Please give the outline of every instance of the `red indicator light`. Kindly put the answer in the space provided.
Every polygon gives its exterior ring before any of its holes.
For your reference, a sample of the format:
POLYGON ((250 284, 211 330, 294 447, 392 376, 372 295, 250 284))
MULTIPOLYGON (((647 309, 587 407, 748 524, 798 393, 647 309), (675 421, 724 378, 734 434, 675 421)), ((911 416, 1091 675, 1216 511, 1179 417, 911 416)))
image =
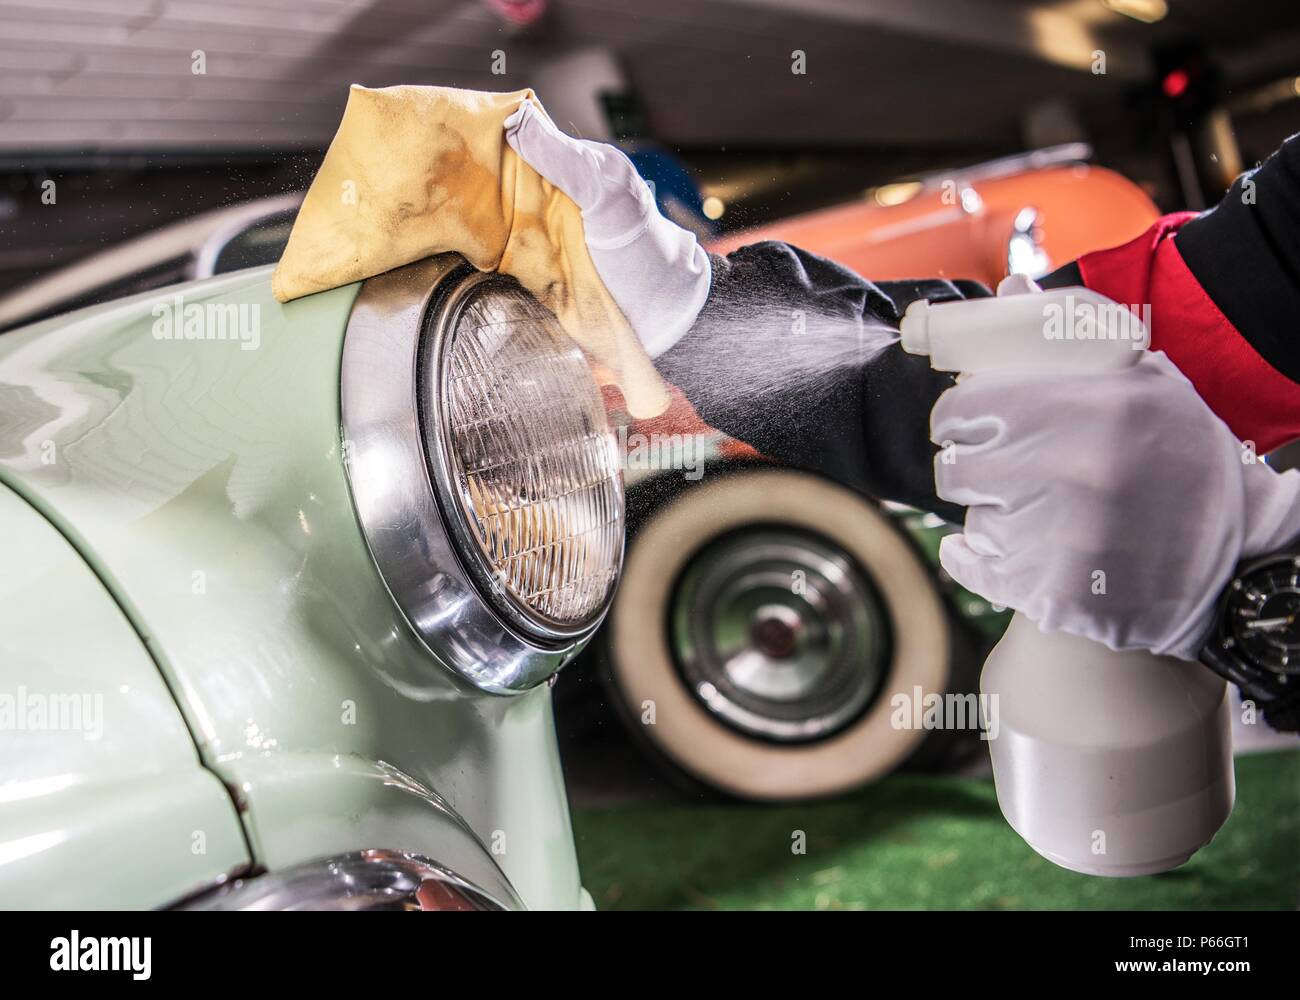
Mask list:
POLYGON ((1162 91, 1170 98, 1177 98, 1186 92, 1190 81, 1188 73, 1182 69, 1176 69, 1167 74, 1162 81, 1162 91))

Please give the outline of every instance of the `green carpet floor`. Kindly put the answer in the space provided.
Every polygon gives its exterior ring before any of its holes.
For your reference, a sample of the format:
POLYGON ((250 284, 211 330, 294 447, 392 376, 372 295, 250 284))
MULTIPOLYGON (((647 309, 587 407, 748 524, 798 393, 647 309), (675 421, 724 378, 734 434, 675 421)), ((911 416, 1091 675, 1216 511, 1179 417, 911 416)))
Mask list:
POLYGON ((1300 753, 1286 751, 1248 756, 1237 760, 1238 799, 1232 816, 1213 842, 1180 870, 1160 876, 1125 880, 1093 878, 1064 871, 1037 856, 1007 827, 998 810, 991 781, 931 776, 896 776, 842 799, 810 805, 763 807, 743 805, 663 805, 577 810, 574 816, 583 879, 600 909, 1295 909, 1300 902, 1300 753), (806 855, 792 854, 794 831, 806 834, 806 855))

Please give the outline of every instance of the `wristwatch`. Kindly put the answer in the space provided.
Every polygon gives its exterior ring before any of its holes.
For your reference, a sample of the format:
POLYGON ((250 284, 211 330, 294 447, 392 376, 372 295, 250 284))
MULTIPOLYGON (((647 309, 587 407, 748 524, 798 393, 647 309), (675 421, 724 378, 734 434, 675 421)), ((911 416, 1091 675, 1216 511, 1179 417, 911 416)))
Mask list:
POLYGON ((1213 629, 1201 653, 1200 661, 1241 689, 1243 699, 1252 700, 1272 728, 1284 731, 1300 731, 1300 538, 1282 549, 1241 562, 1220 598, 1213 629))

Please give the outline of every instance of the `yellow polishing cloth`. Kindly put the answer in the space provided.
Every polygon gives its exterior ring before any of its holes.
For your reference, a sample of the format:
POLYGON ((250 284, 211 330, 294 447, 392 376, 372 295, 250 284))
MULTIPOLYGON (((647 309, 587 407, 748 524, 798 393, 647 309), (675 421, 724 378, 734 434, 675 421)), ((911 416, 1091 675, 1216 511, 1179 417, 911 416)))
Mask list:
POLYGON ((542 107, 530 89, 501 94, 416 85, 374 89, 353 85, 340 127, 305 198, 273 280, 273 292, 281 302, 351 283, 442 252, 458 251, 478 269, 510 274, 556 314, 563 329, 589 354, 602 381, 619 386, 632 416, 657 416, 669 405, 667 389, 631 328, 602 283, 587 250, 578 205, 524 162, 504 140, 503 122, 525 98, 542 107))

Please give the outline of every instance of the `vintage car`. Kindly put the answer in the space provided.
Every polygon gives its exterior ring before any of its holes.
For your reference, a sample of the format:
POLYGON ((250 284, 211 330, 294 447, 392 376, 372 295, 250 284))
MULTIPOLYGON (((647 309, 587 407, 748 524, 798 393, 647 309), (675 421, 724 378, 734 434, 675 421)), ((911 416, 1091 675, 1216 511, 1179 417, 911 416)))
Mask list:
POLYGON ((941 171, 872 188, 861 199, 727 235, 709 248, 722 254, 742 245, 765 239, 782 240, 819 253, 876 280, 908 279, 925 276, 974 279, 992 285, 1010 272, 1040 277, 1092 250, 1121 244, 1139 235, 1158 217, 1159 211, 1145 190, 1112 170, 1089 163, 1091 148, 1085 143, 1070 143, 961 168, 941 171))
POLYGON ((301 191, 254 199, 202 213, 157 228, 142 235, 114 243, 71 264, 56 269, 0 297, 0 331, 147 290, 278 261, 282 253, 303 197, 301 191))
POLYGON ((445 909, 590 907, 579 877, 552 717, 550 682, 600 626, 620 575, 624 542, 624 488, 600 393, 582 355, 541 306, 509 278, 478 273, 452 254, 283 305, 272 297, 268 267, 157 290, 0 335, 0 553, 0 901, 7 907, 383 908, 445 909))

